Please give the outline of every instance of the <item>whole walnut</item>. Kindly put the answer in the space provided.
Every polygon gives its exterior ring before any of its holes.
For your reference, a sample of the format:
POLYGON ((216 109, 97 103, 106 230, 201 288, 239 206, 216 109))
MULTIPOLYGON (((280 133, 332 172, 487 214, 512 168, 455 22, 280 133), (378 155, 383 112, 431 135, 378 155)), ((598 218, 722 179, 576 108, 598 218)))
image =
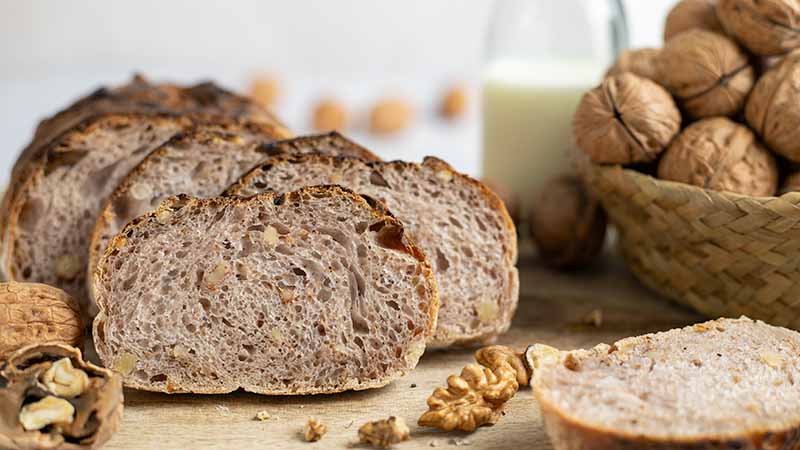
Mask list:
POLYGON ((614 65, 607 71, 606 76, 617 75, 626 72, 630 72, 644 78, 655 80, 657 75, 655 60, 661 49, 651 48, 624 50, 617 59, 614 65))
POLYGON ((677 98, 678 102, 688 115, 696 119, 717 116, 732 116, 737 114, 743 107, 747 97, 755 82, 755 74, 747 56, 734 41, 720 34, 698 29, 694 29, 679 34, 668 41, 656 60, 659 82, 677 98))
POLYGON ((605 78, 601 84, 584 95, 579 104, 573 119, 573 133, 578 147, 582 150, 596 163, 625 164, 648 162, 655 160, 679 131, 681 124, 681 115, 672 98, 666 90, 654 82, 631 73, 624 73, 605 78))
POLYGON ((726 31, 756 55, 768 56, 779 55, 800 47, 800 1, 796 0, 719 0, 717 7, 717 14, 726 31))
POLYGON ((592 262, 602 251, 606 234, 606 215, 598 201, 590 195, 583 184, 577 177, 570 175, 562 175, 548 181, 535 198, 529 218, 529 224, 532 237, 538 248, 540 257, 547 265, 561 269, 579 268, 592 262))
POLYGON ((716 12, 717 0, 682 0, 674 6, 667 16, 664 31, 664 42, 685 31, 692 29, 702 29, 714 32, 724 32, 716 12))
POLYGON ((717 191, 727 191, 752 196, 773 196, 777 189, 779 173, 776 161, 770 152, 758 143, 754 134, 749 128, 725 118, 718 117, 701 120, 687 127, 668 148, 660 162, 658 170, 659 178, 693 185, 717 191))
POLYGON ((771 150, 795 162, 800 162, 800 49, 785 57, 783 61, 776 67, 768 71, 760 78, 752 92, 746 106, 745 115, 748 123, 762 139, 771 150))

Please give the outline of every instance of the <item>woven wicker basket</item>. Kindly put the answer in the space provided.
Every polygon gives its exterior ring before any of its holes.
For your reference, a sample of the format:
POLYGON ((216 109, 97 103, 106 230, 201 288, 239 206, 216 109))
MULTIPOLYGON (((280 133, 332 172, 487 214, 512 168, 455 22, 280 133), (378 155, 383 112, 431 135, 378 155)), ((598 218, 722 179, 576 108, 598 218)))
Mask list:
POLYGON ((647 175, 619 167, 588 164, 582 167, 588 186, 601 201, 611 221, 619 231, 619 250, 635 276, 650 288, 678 302, 689 306, 710 317, 746 315, 778 325, 800 329, 800 193, 792 193, 779 197, 758 198, 707 190, 693 186, 656 179, 647 175))

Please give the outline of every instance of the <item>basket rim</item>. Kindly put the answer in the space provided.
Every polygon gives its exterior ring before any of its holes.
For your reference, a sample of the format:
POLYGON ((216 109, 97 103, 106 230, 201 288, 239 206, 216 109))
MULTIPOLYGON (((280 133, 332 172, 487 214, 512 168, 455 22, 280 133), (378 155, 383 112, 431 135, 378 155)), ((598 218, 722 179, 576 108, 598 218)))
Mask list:
POLYGON ((661 189, 669 190, 677 192, 687 192, 691 194, 708 196, 713 197, 721 197, 727 200, 732 201, 747 199, 762 202, 764 203, 778 199, 793 200, 790 202, 795 204, 800 203, 800 191, 791 191, 780 195, 766 196, 753 196, 741 194, 729 191, 722 191, 714 190, 684 183, 661 179, 656 177, 624 166, 619 164, 602 164, 589 161, 589 165, 592 172, 620 172, 626 177, 642 179, 655 184, 661 189))

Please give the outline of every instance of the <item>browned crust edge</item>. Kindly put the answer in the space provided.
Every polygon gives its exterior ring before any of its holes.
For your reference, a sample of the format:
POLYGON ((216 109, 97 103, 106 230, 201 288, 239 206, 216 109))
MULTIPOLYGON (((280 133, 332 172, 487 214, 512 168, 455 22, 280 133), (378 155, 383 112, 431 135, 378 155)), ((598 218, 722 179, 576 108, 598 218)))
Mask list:
MULTIPOLYGON (((293 192, 282 194, 268 192, 250 197, 219 197, 204 199, 199 199, 184 195, 173 196, 164 201, 156 210, 131 221, 118 235, 113 238, 94 271, 92 278, 93 290, 97 292, 97 286, 107 271, 106 266, 110 257, 119 249, 126 245, 126 235, 137 227, 145 225, 156 218, 162 211, 175 211, 188 206, 205 206, 246 204, 250 202, 271 202, 277 205, 295 199, 301 199, 305 196, 320 197, 344 196, 368 208, 372 214, 382 225, 379 233, 384 229, 389 230, 391 239, 399 245, 390 247, 414 257, 421 264, 430 288, 431 296, 428 314, 427 333, 422 339, 421 343, 424 348, 426 337, 431 335, 435 329, 439 305, 438 289, 431 264, 420 249, 405 235, 403 224, 392 216, 381 203, 340 186, 332 185, 305 187, 293 192)), ((384 386, 409 372, 412 368, 387 375, 386 379, 369 382, 358 381, 335 389, 315 389, 299 392, 259 390, 251 386, 232 386, 228 389, 194 390, 182 390, 178 388, 169 391, 129 380, 125 380, 125 386, 153 392, 212 394, 228 393, 242 388, 254 393, 270 395, 304 395, 327 394, 356 390, 365 390, 384 386)), ((97 345, 99 324, 105 319, 106 299, 97 297, 97 303, 100 311, 93 324, 93 339, 99 355, 105 361, 103 345, 97 345)))
MULTIPOLYGON (((361 162, 370 168, 383 167, 399 167, 405 169, 416 169, 427 167, 437 171, 447 171, 454 179, 458 179, 478 189, 487 200, 491 208, 497 211, 502 216, 509 241, 509 247, 506 253, 508 267, 515 267, 518 256, 517 235, 516 228, 503 202, 497 195, 481 182, 459 172, 455 170, 447 163, 437 157, 427 156, 421 164, 397 160, 393 161, 365 161, 361 162)), ((277 165, 284 163, 303 163, 307 161, 316 161, 334 166, 349 164, 359 164, 358 159, 310 153, 306 154, 296 154, 282 153, 268 159, 243 176, 235 183, 225 191, 224 195, 234 196, 250 183, 253 178, 277 165)), ((428 343, 433 348, 443 348, 455 346, 462 347, 471 347, 491 342, 508 329, 510 325, 510 319, 514 317, 519 301, 514 301, 511 309, 508 313, 509 323, 500 326, 492 332, 457 336, 438 337, 428 343)), ((307 145, 314 136, 294 139, 292 141, 302 140, 303 144, 307 145)))
POLYGON ((338 132, 334 131, 328 133, 307 135, 275 142, 264 146, 265 154, 269 156, 278 156, 286 154, 297 154, 296 149, 312 147, 318 142, 327 141, 328 144, 340 149, 346 149, 347 151, 356 153, 358 158, 367 161, 382 161, 380 157, 361 145, 347 138, 338 132))

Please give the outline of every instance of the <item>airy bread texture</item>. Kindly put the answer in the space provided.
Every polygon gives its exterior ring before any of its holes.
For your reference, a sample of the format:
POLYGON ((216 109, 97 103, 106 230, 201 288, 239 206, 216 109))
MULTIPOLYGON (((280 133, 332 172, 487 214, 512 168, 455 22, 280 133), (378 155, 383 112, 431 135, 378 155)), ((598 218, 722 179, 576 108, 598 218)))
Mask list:
POLYGON ((86 317, 88 304, 85 278, 90 237, 99 213, 108 195, 112 193, 121 179, 147 155, 177 133, 184 131, 201 119, 185 115, 131 113, 133 114, 108 114, 89 119, 54 141, 42 156, 27 163, 29 177, 19 187, 7 215, 7 226, 3 235, 2 268, 9 280, 45 283, 60 288, 77 298, 86 317))
POLYGON ((800 390, 795 384, 800 381, 800 333, 744 318, 739 319, 721 319, 665 332, 624 339, 610 346, 600 345, 590 350, 564 352, 534 369, 534 393, 541 407, 547 431, 557 450, 670 449, 800 449, 800 390))
POLYGON ((167 199, 156 211, 133 221, 111 242, 93 277, 100 311, 94 322, 94 342, 104 365, 124 373, 126 386, 147 390, 169 392, 224 393, 241 388, 254 393, 295 395, 327 393, 381 387, 413 369, 424 351, 426 338, 433 330, 438 307, 437 292, 430 264, 404 233, 403 225, 389 214, 380 203, 335 186, 309 187, 287 194, 268 193, 248 198, 217 198, 201 200, 183 196, 167 199))
MULTIPOLYGON (((434 265, 441 303, 436 333, 429 342, 430 347, 444 347, 454 345, 469 345, 490 341, 509 328, 518 300, 517 242, 515 228, 502 202, 498 197, 479 182, 456 172, 444 162, 429 157, 421 164, 399 162, 366 162, 354 159, 308 154, 309 155, 273 157, 254 169, 228 190, 225 194, 246 196, 267 191, 287 192, 303 186, 318 184, 338 184, 381 201, 400 219, 434 265)), ((277 148, 285 146, 296 147, 298 142, 290 141, 272 144, 277 148)), ((314 146, 314 140, 305 140, 304 145, 314 146)))
MULTIPOLYGON (((182 194, 203 198, 217 196, 246 172, 270 155, 274 155, 274 146, 268 145, 276 139, 290 137, 280 129, 269 125, 250 123, 230 123, 226 124, 200 124, 187 132, 176 136, 149 155, 124 178, 109 197, 95 225, 91 241, 88 268, 89 278, 111 239, 130 221, 154 209, 167 197, 182 194)), ((358 146, 353 145, 336 132, 314 137, 325 144, 314 149, 326 154, 376 160, 377 156, 358 146)), ((96 303, 91 299, 89 309, 90 317, 96 316, 96 303)), ((304 147, 281 149, 301 153, 308 150, 304 147)))

